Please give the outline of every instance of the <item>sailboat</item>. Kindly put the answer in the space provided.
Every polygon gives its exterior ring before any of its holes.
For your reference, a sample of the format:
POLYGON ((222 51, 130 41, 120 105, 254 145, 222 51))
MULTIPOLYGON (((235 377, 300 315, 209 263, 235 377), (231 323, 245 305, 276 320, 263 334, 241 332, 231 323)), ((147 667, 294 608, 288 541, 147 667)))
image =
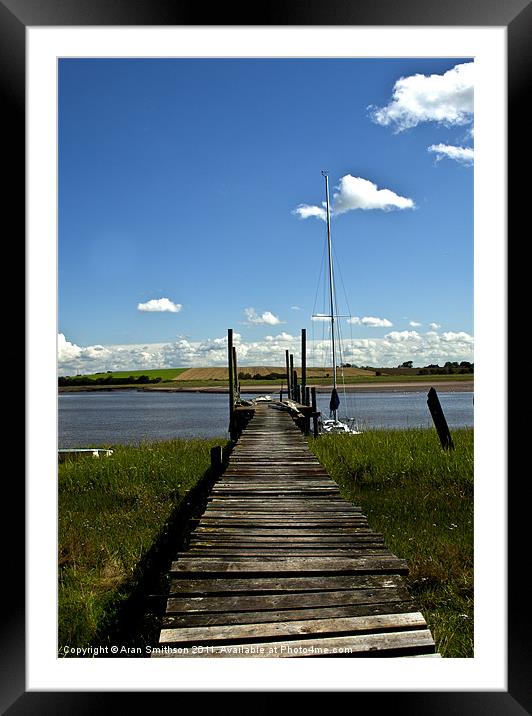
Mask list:
POLYGON ((330 213, 329 192, 328 175, 326 171, 321 172, 325 179, 326 201, 327 233, 328 262, 329 282, 329 300, 330 314, 320 314, 320 318, 330 318, 330 326, 333 382, 329 406, 330 412, 330 419, 320 419, 319 427, 321 433, 337 433, 362 434, 357 428, 354 418, 343 420, 339 420, 338 411, 340 404, 340 400, 338 392, 337 377, 335 327, 335 295, 332 246, 330 224, 330 213))

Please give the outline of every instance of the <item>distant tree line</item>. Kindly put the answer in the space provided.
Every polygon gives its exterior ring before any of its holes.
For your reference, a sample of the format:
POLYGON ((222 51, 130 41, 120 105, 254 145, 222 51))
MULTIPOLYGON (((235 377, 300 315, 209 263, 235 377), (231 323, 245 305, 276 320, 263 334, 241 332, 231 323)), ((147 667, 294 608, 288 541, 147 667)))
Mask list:
POLYGON ((58 384, 60 387, 67 386, 82 386, 105 385, 147 384, 161 382, 162 377, 151 378, 146 375, 123 377, 116 377, 108 374, 101 377, 91 378, 81 375, 72 377, 68 376, 58 378, 58 384))
POLYGON ((413 368, 413 361, 405 361, 396 368, 367 368, 375 371, 377 375, 407 374, 416 375, 438 375, 461 374, 474 374, 474 364, 467 361, 455 362, 448 361, 442 366, 435 364, 430 364, 424 367, 418 368, 413 368))
POLYGON ((443 367, 434 364, 418 369, 418 374, 421 375, 444 374, 474 374, 474 364, 467 361, 461 361, 460 363, 447 361, 443 367))

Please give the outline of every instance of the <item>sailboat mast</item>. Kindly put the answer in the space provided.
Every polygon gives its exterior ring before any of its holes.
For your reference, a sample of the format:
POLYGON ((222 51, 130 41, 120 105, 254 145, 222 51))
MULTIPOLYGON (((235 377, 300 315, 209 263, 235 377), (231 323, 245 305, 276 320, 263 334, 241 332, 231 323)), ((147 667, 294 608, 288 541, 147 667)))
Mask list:
MULTIPOLYGON (((329 276, 330 309, 331 331, 332 359, 333 365, 333 389, 337 389, 337 373, 336 362, 335 339, 334 312, 334 288, 333 265, 332 247, 330 225, 330 212, 329 193, 328 176, 327 172, 321 171, 325 179, 326 199, 327 227, 328 253, 329 276)), ((336 421, 337 415, 337 411, 333 409, 333 417, 336 421)))

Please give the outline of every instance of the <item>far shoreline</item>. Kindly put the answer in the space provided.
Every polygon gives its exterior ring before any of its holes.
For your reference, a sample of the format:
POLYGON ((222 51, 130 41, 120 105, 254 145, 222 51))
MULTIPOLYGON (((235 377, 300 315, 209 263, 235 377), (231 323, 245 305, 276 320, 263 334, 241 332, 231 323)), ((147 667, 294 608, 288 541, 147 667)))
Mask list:
MULTIPOLYGON (((372 383, 360 383, 341 386, 341 391, 354 392, 426 392, 433 386, 437 392, 474 392, 474 381, 441 381, 436 380, 431 381, 372 383)), ((176 386, 157 386, 149 387, 119 386, 63 386, 58 388, 59 394, 85 392, 111 392, 120 391, 182 393, 197 393, 228 394, 228 388, 215 386, 198 386, 194 387, 176 386)), ((280 388, 258 383, 259 384, 243 386, 240 391, 242 395, 247 394, 264 393, 279 397, 280 388)), ((331 386, 316 385, 316 393, 327 393, 331 391, 331 386)), ((286 390, 283 390, 283 395, 286 396, 286 390)))

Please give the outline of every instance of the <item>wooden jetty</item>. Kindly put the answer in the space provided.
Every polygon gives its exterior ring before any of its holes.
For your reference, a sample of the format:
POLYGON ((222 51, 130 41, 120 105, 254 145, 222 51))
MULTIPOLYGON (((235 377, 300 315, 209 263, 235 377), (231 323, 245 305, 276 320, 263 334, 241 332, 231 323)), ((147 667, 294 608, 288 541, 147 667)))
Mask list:
POLYGON ((247 422, 234 446, 226 468, 209 495, 207 508, 191 533, 188 549, 177 554, 169 575, 169 592, 158 645, 151 656, 162 657, 390 657, 439 656, 424 618, 416 608, 404 580, 408 565, 386 548, 382 535, 372 531, 360 509, 343 500, 336 484, 309 449, 290 412, 268 402, 248 408, 247 422))

